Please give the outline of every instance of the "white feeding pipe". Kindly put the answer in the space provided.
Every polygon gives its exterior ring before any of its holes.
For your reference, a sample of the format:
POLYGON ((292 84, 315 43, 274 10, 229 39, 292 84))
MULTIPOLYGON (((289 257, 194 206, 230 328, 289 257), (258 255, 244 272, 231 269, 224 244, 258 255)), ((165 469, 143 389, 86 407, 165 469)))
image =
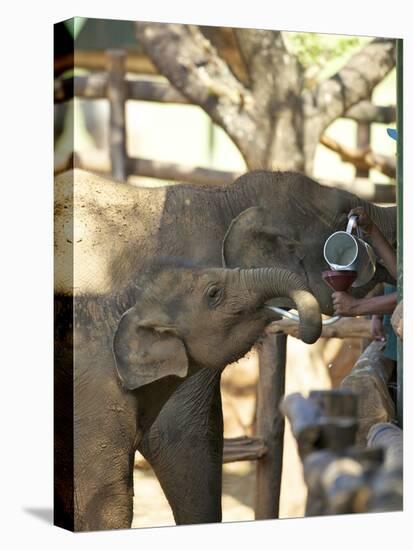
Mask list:
MULTIPOLYGON (((300 319, 298 315, 290 312, 278 307, 272 306, 267 306, 269 305, 265 306, 265 307, 273 311, 279 315, 288 319, 292 320, 296 322, 300 322, 300 319)), ((324 326, 328 326, 333 324, 342 318, 341 317, 337 315, 330 318, 331 319, 326 319, 322 320, 322 325, 324 326)))

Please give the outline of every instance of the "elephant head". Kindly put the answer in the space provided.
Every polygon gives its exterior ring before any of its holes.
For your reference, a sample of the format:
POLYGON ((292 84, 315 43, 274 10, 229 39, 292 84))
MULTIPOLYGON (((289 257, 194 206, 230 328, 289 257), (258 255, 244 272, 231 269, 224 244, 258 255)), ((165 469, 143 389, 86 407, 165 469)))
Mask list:
POLYGON ((299 276, 289 271, 277 268, 251 269, 238 269, 163 266, 149 277, 140 292, 135 305, 122 315, 114 337, 113 349, 118 374, 125 388, 134 389, 171 375, 185 378, 192 365, 219 369, 243 356, 251 347, 269 322, 274 319, 274 314, 264 306, 267 301, 277 297, 288 297, 300 313, 300 338, 309 344, 317 340, 321 332, 321 316, 317 301, 308 291, 304 282, 299 276))
MULTIPOLYGON (((339 212, 336 217, 324 216, 319 212, 309 213, 307 208, 297 209, 294 220, 286 219, 292 212, 275 212, 263 206, 249 208, 240 213, 231 223, 225 235, 222 246, 222 259, 224 267, 254 268, 275 266, 295 272, 305 280, 308 288, 318 301, 322 313, 333 315, 333 308, 331 298, 332 291, 322 279, 322 271, 330 268, 323 257, 323 245, 329 235, 339 229, 345 229, 347 221, 347 212, 339 212)), ((377 272, 373 280, 367 285, 350 291, 356 297, 363 296, 380 281, 387 280, 388 275, 382 266, 378 266, 377 272)), ((290 300, 273 300, 273 305, 293 307, 290 300)))

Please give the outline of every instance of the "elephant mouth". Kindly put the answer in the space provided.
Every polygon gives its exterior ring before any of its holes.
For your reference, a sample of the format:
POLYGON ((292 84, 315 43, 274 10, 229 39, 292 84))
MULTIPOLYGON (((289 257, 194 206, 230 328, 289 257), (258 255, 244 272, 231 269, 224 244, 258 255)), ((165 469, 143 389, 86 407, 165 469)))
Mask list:
POLYGON ((266 301, 266 302, 258 307, 258 311, 261 316, 264 316, 268 324, 269 323, 281 320, 283 317, 271 308, 279 308, 288 311, 291 309, 295 309, 296 307, 292 299, 285 297, 277 297, 266 301))
MULTIPOLYGON (((257 317, 262 320, 267 324, 277 321, 281 320, 282 316, 278 314, 270 308, 273 306, 272 300, 271 300, 257 307, 255 311, 257 317)), ((284 305, 274 306, 277 307, 285 307, 284 305)), ((284 309, 290 309, 289 307, 284 309)))
POLYGON ((277 297, 266 301, 263 307, 270 306, 288 309, 294 308, 296 307, 292 299, 288 297, 277 297))

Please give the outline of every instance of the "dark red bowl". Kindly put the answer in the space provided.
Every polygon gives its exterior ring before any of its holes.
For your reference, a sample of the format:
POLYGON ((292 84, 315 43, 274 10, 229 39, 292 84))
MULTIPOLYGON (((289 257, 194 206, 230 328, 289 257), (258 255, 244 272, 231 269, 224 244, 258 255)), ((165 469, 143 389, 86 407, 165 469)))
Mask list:
POLYGON ((336 291, 344 291, 348 289, 357 277, 357 272, 352 270, 327 270, 322 272, 322 277, 326 284, 331 288, 336 291))

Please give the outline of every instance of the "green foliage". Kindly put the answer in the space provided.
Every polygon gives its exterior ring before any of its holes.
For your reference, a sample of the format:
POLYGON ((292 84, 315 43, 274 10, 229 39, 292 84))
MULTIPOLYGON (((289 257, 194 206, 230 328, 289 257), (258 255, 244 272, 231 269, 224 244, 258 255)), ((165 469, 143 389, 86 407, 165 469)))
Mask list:
POLYGON ((310 85, 324 78, 327 78, 340 69, 353 54, 367 43, 371 39, 366 37, 334 35, 311 33, 285 32, 283 34, 287 46, 290 51, 295 54, 304 68, 306 73, 307 85, 310 85))
POLYGON ((321 66, 335 58, 341 56, 351 50, 353 50, 361 45, 361 41, 360 37, 350 36, 344 36, 322 35, 314 33, 288 33, 293 51, 297 56, 302 65, 306 68, 314 64, 321 66))

